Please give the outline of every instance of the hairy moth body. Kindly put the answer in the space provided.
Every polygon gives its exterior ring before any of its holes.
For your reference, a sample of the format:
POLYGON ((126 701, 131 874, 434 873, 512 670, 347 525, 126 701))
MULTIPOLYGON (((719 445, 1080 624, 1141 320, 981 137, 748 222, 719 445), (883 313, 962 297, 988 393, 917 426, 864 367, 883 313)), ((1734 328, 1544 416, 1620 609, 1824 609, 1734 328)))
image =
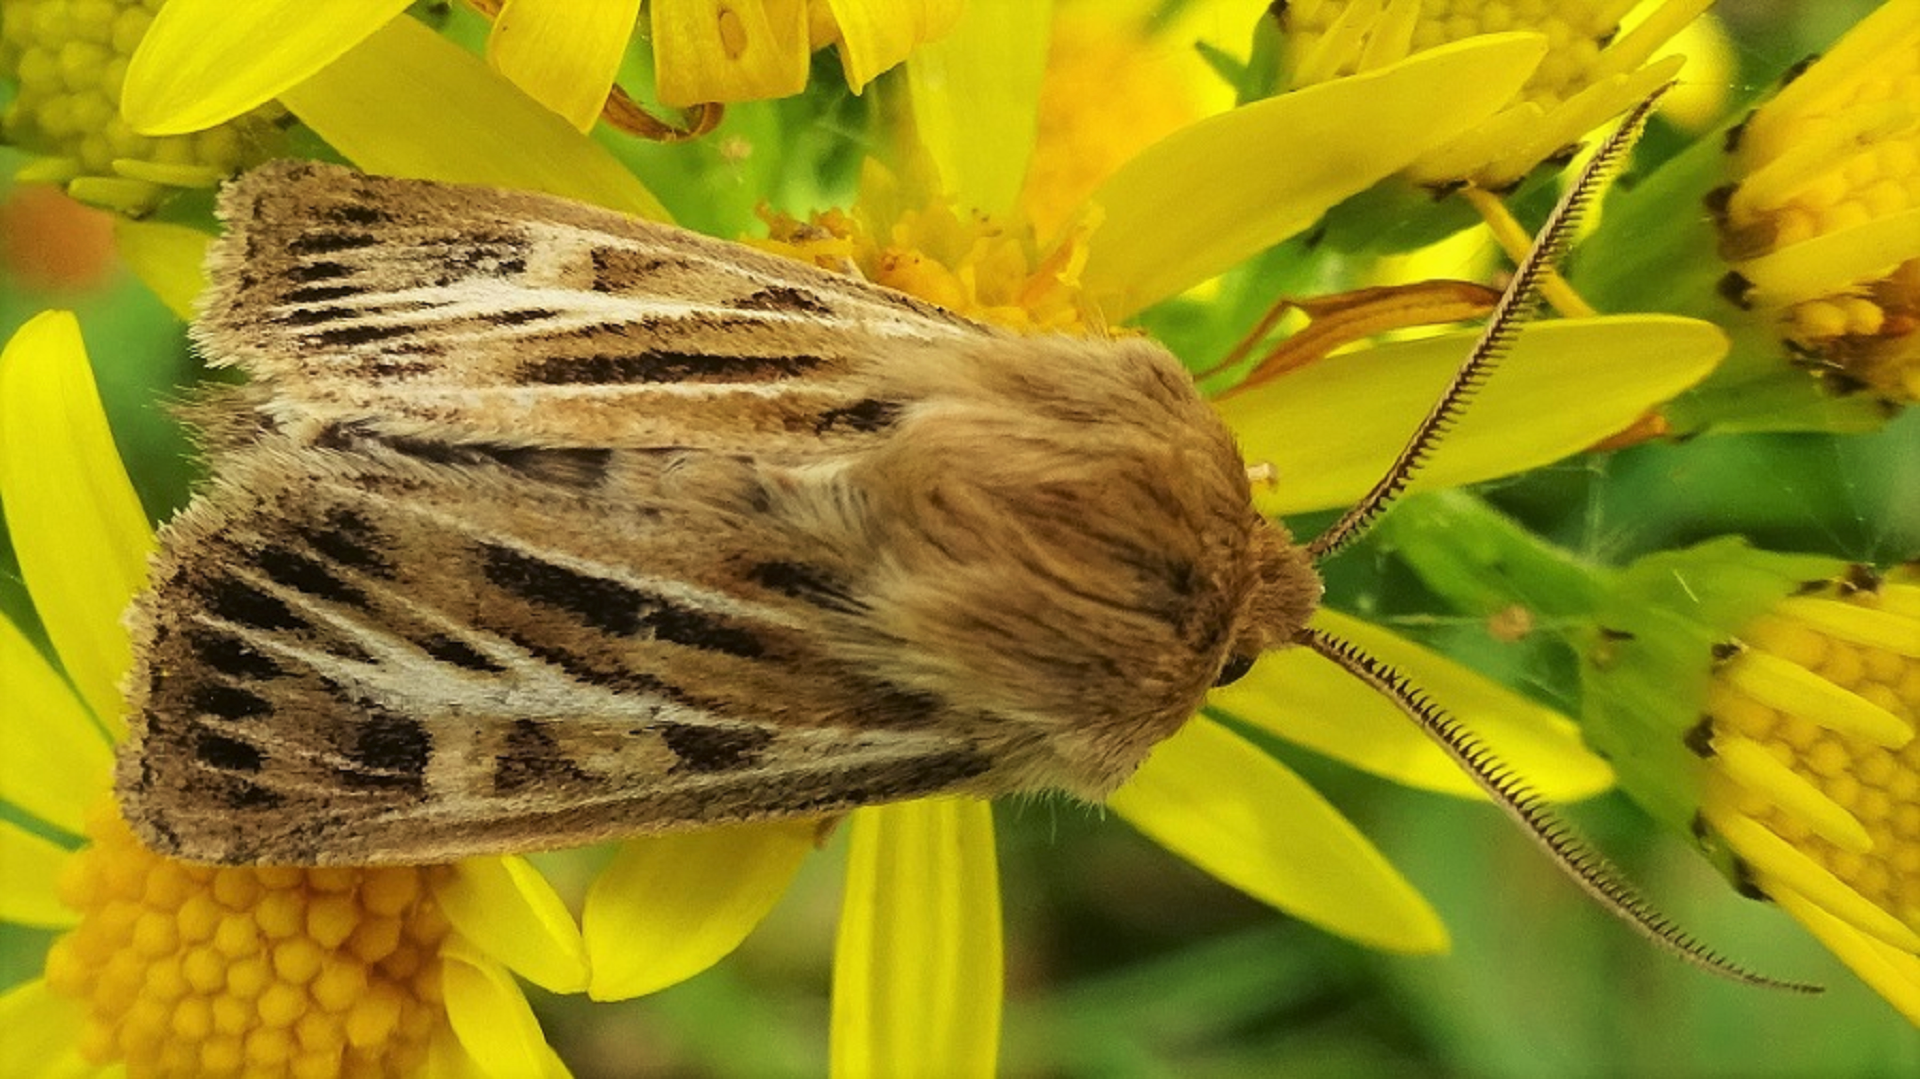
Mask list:
POLYGON ((1150 341, 1011 336, 891 291, 733 245, 545 196, 362 176, 333 166, 280 162, 229 185, 197 344, 213 364, 241 366, 251 381, 194 407, 213 473, 206 489, 163 531, 151 587, 132 612, 137 659, 117 784, 127 816, 150 846, 190 859, 232 863, 426 862, 724 822, 824 813, 938 792, 1108 794, 1197 707, 1208 686, 1296 637, 1320 595, 1307 554, 1252 508, 1243 460, 1179 363, 1150 341))

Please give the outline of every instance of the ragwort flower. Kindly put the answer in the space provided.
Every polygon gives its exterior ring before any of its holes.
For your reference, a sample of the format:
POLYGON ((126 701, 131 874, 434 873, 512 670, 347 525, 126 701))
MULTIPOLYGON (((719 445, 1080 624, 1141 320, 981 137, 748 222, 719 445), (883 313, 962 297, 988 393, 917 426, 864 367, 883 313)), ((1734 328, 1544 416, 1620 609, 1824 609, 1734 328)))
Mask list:
POLYGON ((1910 1020, 1920 1024, 1920 738, 1920 588, 1910 570, 1887 578, 1828 559, 1759 552, 1734 539, 1643 559, 1622 573, 1599 612, 1585 658, 1589 731, 1620 768, 1623 786, 1666 823, 1690 831, 1745 892, 1779 904, 1910 1020))
POLYGON ((1572 280, 1590 300, 1630 307, 1647 306, 1713 319, 1728 329, 1734 342, 1728 364, 1668 412, 1676 430, 1857 430, 1875 428, 1913 399, 1920 384, 1920 209, 1915 206, 1920 160, 1920 1, 1890 0, 1845 33, 1824 56, 1796 70, 1750 114, 1725 126, 1724 139, 1705 139, 1675 156, 1618 201, 1583 246, 1587 256, 1574 270, 1572 280))
POLYGON ((246 1075, 328 1076, 440 1074, 515 1076, 564 1074, 507 968, 555 991, 577 991, 586 981, 583 947, 572 919, 539 875, 519 859, 472 859, 457 865, 319 869, 197 866, 160 857, 137 843, 111 799, 112 739, 123 728, 117 681, 131 659, 119 612, 144 578, 151 536, 107 431, 74 317, 53 311, 30 320, 0 354, 0 494, 26 582, 58 667, 12 622, 0 620, 0 672, 8 689, 0 796, 17 816, 0 822, 0 851, 9 870, 0 910, 7 921, 64 931, 47 953, 44 975, 0 995, 0 1070, 10 1075, 71 1074, 122 1067, 129 1076, 246 1075))
POLYGON ((1920 400, 1920 1, 1892 0, 1847 33, 1826 55, 1787 82, 1732 134, 1729 168, 1735 180, 1714 195, 1720 230, 1720 252, 1730 268, 1727 292, 1771 321, 1779 338, 1836 391, 1864 390, 1903 404, 1920 400))

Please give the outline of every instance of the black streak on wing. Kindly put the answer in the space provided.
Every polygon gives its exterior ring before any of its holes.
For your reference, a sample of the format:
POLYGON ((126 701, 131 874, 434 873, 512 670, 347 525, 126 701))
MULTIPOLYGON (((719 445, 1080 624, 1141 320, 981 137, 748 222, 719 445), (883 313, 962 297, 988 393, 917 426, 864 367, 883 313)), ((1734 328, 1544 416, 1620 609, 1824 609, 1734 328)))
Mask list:
POLYGON ((303 527, 298 531, 314 550, 339 563, 381 577, 390 577, 393 571, 379 552, 385 541, 379 532, 360 514, 348 509, 335 509, 327 517, 323 527, 303 527))
POLYGON ((368 599, 359 589, 339 579, 317 561, 285 548, 272 546, 259 551, 257 562, 272 580, 309 595, 346 606, 364 608, 368 599))
POLYGON ((314 230, 301 235, 287 244, 287 252, 297 256, 322 255, 376 246, 380 243, 380 239, 370 233, 328 230, 314 230))
POLYGON ((815 425, 816 432, 822 434, 843 431, 866 433, 881 431, 892 425, 903 407, 899 403, 875 399, 865 399, 850 405, 829 410, 821 414, 815 425))
POLYGON ((235 678, 252 679, 267 679, 280 676, 285 672, 269 657, 236 638, 226 634, 207 630, 195 630, 188 633, 187 641, 195 656, 212 669, 235 678))
POLYGON ((537 721, 521 719, 515 722, 509 732, 503 752, 497 755, 493 779, 495 794, 510 795, 526 788, 577 784, 592 779, 560 750, 556 742, 537 721))
POLYGON ((363 325, 339 327, 305 334, 301 340, 319 348, 347 348, 387 341, 397 338, 411 336, 417 332, 419 327, 413 323, 400 322, 384 325, 363 325))
POLYGON ((593 249, 590 257, 593 271, 592 290, 601 293, 625 294, 646 291, 646 279, 664 270, 681 267, 684 263, 634 251, 605 247, 593 249))
POLYGON ((434 635, 415 642, 421 649, 436 660, 469 670, 488 673, 501 673, 505 668, 462 641, 447 635, 434 635))
POLYGON ((595 447, 531 447, 484 441, 446 441, 377 434, 355 428, 352 424, 337 425, 320 435, 318 441, 336 448, 353 448, 357 438, 373 441, 408 456, 436 465, 471 467, 500 466, 538 481, 574 487, 591 487, 603 478, 614 454, 611 449, 595 447))
POLYGON ((214 768, 229 772, 258 772, 264 764, 264 756, 258 748, 246 742, 203 728, 194 730, 194 754, 197 759, 214 768))
POLYGON ((834 315, 833 309, 816 296, 802 290, 786 286, 769 286, 732 302, 728 305, 737 310, 752 310, 800 314, 814 317, 825 318, 834 315))
POLYGON ((864 604, 854 598, 846 584, 818 567, 787 561, 760 562, 748 568, 746 575, 749 579, 773 591, 824 609, 846 613, 857 613, 866 609, 864 604))
POLYGON ((824 357, 805 355, 752 356, 748 355, 650 350, 632 354, 606 353, 575 357, 563 356, 533 360, 522 365, 517 374, 522 385, 586 385, 696 382, 704 383, 763 382, 802 376, 827 362, 824 357))
POLYGON ((188 703, 199 713, 233 721, 244 720, 268 714, 272 711, 272 705, 267 699, 246 690, 217 683, 208 683, 194 687, 189 694, 188 703))
POLYGON ((342 778, 348 785, 365 789, 395 789, 418 794, 424 792, 424 774, 431 755, 431 739, 420 722, 378 710, 368 710, 343 752, 357 768, 342 772, 342 778))
POLYGON ((751 767, 758 763, 760 751, 772 741, 772 732, 755 728, 724 728, 674 723, 664 723, 648 729, 660 734, 669 749, 680 759, 671 770, 675 773, 711 773, 732 771, 751 767))
POLYGON ((267 631, 304 629, 308 625, 280 600, 244 582, 228 577, 219 577, 200 581, 198 589, 208 602, 209 608, 216 616, 244 626, 267 631))
POLYGON ((530 602, 566 611, 600 630, 623 636, 647 636, 675 644, 747 658, 756 658, 764 654, 764 645, 753 633, 708 613, 674 604, 661 596, 636 589, 617 581, 581 573, 496 544, 481 544, 482 568, 490 581, 530 602))

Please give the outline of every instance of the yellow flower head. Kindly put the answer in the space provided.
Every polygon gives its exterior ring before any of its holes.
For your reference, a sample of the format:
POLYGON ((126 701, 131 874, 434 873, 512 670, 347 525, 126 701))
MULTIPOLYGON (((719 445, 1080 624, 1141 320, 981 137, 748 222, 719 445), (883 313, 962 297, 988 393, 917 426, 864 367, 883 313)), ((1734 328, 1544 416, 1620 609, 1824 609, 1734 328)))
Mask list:
POLYGON ((1520 93, 1494 116, 1459 137, 1427 153, 1406 171, 1413 182, 1435 186, 1464 182, 1495 191, 1512 186, 1542 162, 1574 145, 1589 131, 1642 100, 1676 75, 1684 61, 1678 55, 1648 62, 1657 50, 1709 5, 1712 0, 1666 0, 1631 29, 1622 31, 1621 15, 1632 4, 1594 0, 1295 0, 1280 7, 1289 85, 1297 88, 1377 68, 1410 54, 1474 36, 1527 30, 1545 35, 1550 49, 1520 93))
POLYGON ((16 79, 19 91, 0 122, 0 139, 44 156, 27 171, 32 178, 65 183, 76 197, 131 212, 150 208, 169 186, 207 186, 271 155, 282 144, 276 122, 283 112, 271 105, 191 135, 149 136, 135 133, 120 115, 121 90, 131 56, 144 36, 159 3, 136 0, 7 0, 0 4, 0 78, 16 79))
POLYGON ((109 801, 87 818, 90 846, 71 857, 60 879, 60 898, 82 916, 77 927, 56 941, 48 955, 46 978, 54 993, 84 1001, 88 1014, 80 1052, 93 1065, 124 1061, 131 1075, 233 1074, 348 1075, 412 1074, 425 1063, 430 1035, 445 1023, 439 953, 450 926, 432 895, 432 881, 450 869, 405 867, 366 869, 218 868, 180 863, 153 854, 138 843, 109 801))
POLYGON ((1735 182, 1715 194, 1723 256, 1730 265, 1729 292, 1745 304, 1772 315, 1778 335, 1838 391, 1865 389, 1900 403, 1920 400, 1920 186, 1920 2, 1892 0, 1842 38, 1826 56, 1802 71, 1736 129, 1731 164, 1735 182))
POLYGON ((1589 733, 1621 770, 1622 784, 1658 817, 1692 832, 1746 891, 1779 903, 1907 1016, 1920 1022, 1920 739, 1920 589, 1911 575, 1884 581, 1862 568, 1847 569, 1830 559, 1771 554, 1727 540, 1642 559, 1612 584, 1585 659, 1589 733))
POLYGON ((1737 633, 1738 649, 1715 669, 1695 747, 1710 754, 1701 817, 1736 858, 1757 891, 1784 905, 1909 1017, 1920 1023, 1920 739, 1913 738, 1920 719, 1920 585, 1855 577, 1780 601, 1737 633))

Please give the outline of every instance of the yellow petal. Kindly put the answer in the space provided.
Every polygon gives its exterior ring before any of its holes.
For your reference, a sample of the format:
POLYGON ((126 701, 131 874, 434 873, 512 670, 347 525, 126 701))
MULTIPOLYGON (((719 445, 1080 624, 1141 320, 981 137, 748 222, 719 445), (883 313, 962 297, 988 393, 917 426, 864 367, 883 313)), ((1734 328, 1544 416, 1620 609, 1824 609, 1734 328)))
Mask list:
MULTIPOLYGON (((68 850, 7 820, 0 819, 0 873, 6 884, 0 891, 0 922, 61 929, 78 923, 79 915, 60 901, 56 885, 62 867, 70 854, 68 850)), ((17 767, 10 758, 6 768, 17 767)))
POLYGON ((734 102, 786 96, 800 92, 806 85, 810 55, 806 4, 795 0, 742 4, 719 3, 714 0, 653 0, 650 6, 656 71, 656 96, 668 106, 685 107, 705 102, 734 102))
POLYGON ((465 1052, 492 1076, 534 1079, 559 1079, 570 1074, 548 1043, 525 998, 505 968, 455 936, 442 948, 442 982, 448 1019, 465 1052))
POLYGON ((327 65, 405 9, 409 0, 330 0, 322 14, 311 3, 294 0, 173 0, 161 7, 130 61, 123 89, 122 116, 135 131, 148 135, 178 134, 211 127, 256 108, 327 65))
POLYGON ((1867 984, 1916 1025, 1920 1025, 1920 957, 1865 934, 1792 889, 1775 884, 1769 893, 1770 897, 1810 931, 1867 984))
POLYGON ((581 133, 590 130, 599 117, 620 66, 638 15, 639 0, 597 0, 590 2, 543 0, 506 0, 486 44, 488 63, 536 100, 562 117, 581 133))
POLYGON ((577 992, 587 987, 588 975, 585 949, 571 915, 542 875, 522 857, 469 858, 457 864, 455 874, 437 887, 435 895, 455 930, 474 945, 534 983, 555 992, 577 992))
POLYGON ((846 884, 835 956, 830 1073, 837 1077, 992 1076, 995 1071, 1003 984, 1001 920, 992 817, 989 804, 974 799, 940 798, 858 810, 852 815, 846 884))
POLYGON ((149 524, 124 470, 106 423, 76 318, 69 312, 49 311, 29 319, 0 353, 0 501, 28 590, 64 668, 98 720, 117 736, 123 728, 119 683, 131 661, 131 648, 119 618, 136 590, 144 584, 152 539, 149 524))
POLYGON ((1425 150, 1487 118, 1521 86, 1546 51, 1545 38, 1531 34, 1488 35, 1424 52, 1390 67, 1317 85, 1250 104, 1190 125, 1144 151, 1106 181, 1089 201, 1105 215, 1090 244, 1084 279, 1089 294, 1115 322, 1204 280, 1313 223, 1332 206, 1407 166, 1425 150))
POLYGON ((109 743, 74 692, 10 620, 0 616, 0 685, 6 686, 6 703, 0 710, 0 800, 75 836, 83 834, 85 813, 106 790, 112 771, 112 754, 109 743))
POLYGON ((195 301, 206 283, 204 259, 211 238, 206 232, 184 226, 116 217, 114 223, 116 244, 122 260, 177 317, 189 322, 195 315, 195 301))
POLYGON ((1888 268, 1920 256, 1920 210, 1911 210, 1829 233, 1825 233, 1737 265, 1737 270, 1755 286, 1743 299, 1756 306, 1774 306, 1845 291, 1888 274, 1888 268))
POLYGON ((623 844, 614 860, 595 880, 586 898, 582 922, 593 975, 588 995, 600 1000, 623 999, 650 993, 698 974, 735 949, 780 898, 804 857, 813 850, 818 828, 816 821, 798 821, 723 827, 635 840, 623 844))
POLYGON ((937 167, 946 192, 960 205, 999 215, 1011 211, 1025 177, 1034 142, 1040 87, 1046 64, 1050 6, 1026 0, 971 0, 955 29, 941 40, 919 47, 906 67, 916 134, 937 167))
POLYGON ((1199 716, 1158 747, 1139 772, 1108 801, 1112 809, 1159 844, 1221 880, 1284 911, 1372 947, 1404 953, 1440 952, 1448 947, 1447 931, 1426 901, 1345 817, 1289 768, 1218 724, 1199 716))
MULTIPOLYGON (((1412 485, 1413 490, 1459 485, 1537 468, 1577 452, 1626 426, 1707 375, 1726 352, 1726 337, 1709 323, 1669 316, 1639 315, 1535 323, 1524 329, 1510 352, 1412 485)), ((1335 356, 1219 401, 1216 406, 1238 437, 1248 461, 1273 463, 1278 472, 1278 489, 1256 491, 1256 505, 1271 515, 1349 505, 1377 481, 1471 348, 1473 333, 1388 344, 1335 356)))
POLYGON ((77 1002, 53 994, 43 979, 35 979, 15 986, 0 996, 0 1030, 7 1034, 0 1038, 0 1075, 39 1079, 97 1074, 97 1069, 83 1064, 77 1047, 84 1025, 83 1010, 77 1002))
POLYGON ((1725 841, 1728 847, 1748 864, 1757 884, 1770 895, 1782 890, 1795 891, 1860 931, 1907 952, 1920 952, 1920 935, 1890 912, 1862 894, 1804 852, 1752 818, 1724 808, 1708 806, 1702 814, 1725 841))
MULTIPOLYGON (((1304 648, 1264 655, 1243 680, 1213 692, 1208 703, 1299 744, 1404 785, 1460 796, 1484 797, 1477 786, 1398 708, 1335 665, 1304 648)), ((1406 676, 1477 735, 1538 792, 1552 801, 1574 801, 1607 790, 1614 783, 1611 767, 1585 747, 1575 722, 1465 667, 1376 626, 1325 608, 1314 615, 1313 626, 1352 642, 1406 676)))
POLYGON ((565 196, 658 220, 667 220, 666 212, 643 184, 603 148, 494 74, 482 61, 412 19, 396 19, 313 77, 282 94, 283 103, 336 149, 366 171, 388 175, 531 189, 565 196))
MULTIPOLYGON (((856 94, 876 76, 906 59, 918 43, 938 39, 948 32, 962 13, 963 0, 827 0, 840 34, 839 51, 847 83, 856 94)), ((965 7, 1006 7, 1020 4, 1023 0, 971 0, 965 7)), ((1016 37, 1001 40, 1002 49, 1021 48, 1025 43, 1016 37)), ((1037 10, 1043 21, 1050 6, 1025 0, 1025 6, 1037 10)), ((1039 39, 1044 43, 1044 21, 1039 39)))

